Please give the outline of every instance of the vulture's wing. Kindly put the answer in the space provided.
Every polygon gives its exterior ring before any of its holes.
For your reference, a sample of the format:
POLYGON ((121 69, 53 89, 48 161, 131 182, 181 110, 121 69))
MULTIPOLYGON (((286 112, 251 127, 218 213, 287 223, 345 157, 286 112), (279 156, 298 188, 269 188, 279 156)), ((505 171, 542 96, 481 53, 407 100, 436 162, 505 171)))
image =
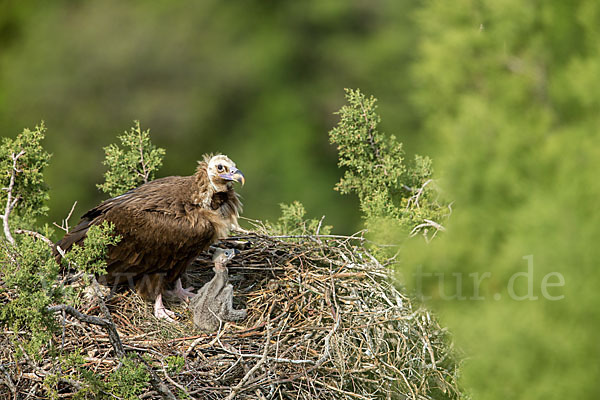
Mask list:
POLYGON ((107 259, 107 270, 109 278, 119 278, 120 273, 137 280, 142 274, 165 273, 167 281, 174 275, 175 279, 187 265, 205 248, 215 239, 215 227, 222 223, 213 212, 193 207, 189 202, 190 194, 190 177, 167 177, 150 182, 119 196, 107 200, 84 214, 79 224, 74 228, 57 244, 66 251, 74 244, 82 243, 90 226, 99 224, 106 220, 114 224, 116 233, 122 236, 120 243, 110 249, 107 259))

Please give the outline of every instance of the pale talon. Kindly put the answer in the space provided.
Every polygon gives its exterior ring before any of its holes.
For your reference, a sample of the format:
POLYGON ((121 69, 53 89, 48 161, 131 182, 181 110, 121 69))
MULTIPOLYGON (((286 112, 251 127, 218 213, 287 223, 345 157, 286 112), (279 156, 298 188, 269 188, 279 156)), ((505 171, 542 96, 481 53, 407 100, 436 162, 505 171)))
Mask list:
POLYGON ((172 323, 176 322, 174 318, 176 317, 175 313, 165 308, 165 307, 162 301, 162 294, 159 294, 156 298, 154 306, 154 316, 159 319, 162 319, 168 322, 172 323))
POLYGON ((175 318, 174 320, 175 314, 171 311, 164 308, 156 310, 154 314, 156 318, 161 319, 167 322, 171 323, 175 323, 176 322, 175 318))
POLYGON ((175 283, 175 289, 173 290, 167 291, 167 294, 179 298, 180 300, 188 302, 190 298, 194 296, 195 292, 192 291, 193 287, 189 287, 184 289, 182 286, 182 283, 180 278, 179 277, 175 283))

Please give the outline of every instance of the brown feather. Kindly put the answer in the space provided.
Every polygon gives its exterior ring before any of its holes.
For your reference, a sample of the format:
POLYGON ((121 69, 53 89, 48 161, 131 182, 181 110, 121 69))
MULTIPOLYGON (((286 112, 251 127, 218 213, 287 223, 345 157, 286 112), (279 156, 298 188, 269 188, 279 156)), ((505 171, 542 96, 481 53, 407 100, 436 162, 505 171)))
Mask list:
POLYGON ((242 206, 238 196, 232 188, 231 183, 225 184, 226 191, 216 191, 216 186, 211 183, 207 172, 208 164, 206 160, 199 163, 195 176, 175 176, 158 179, 147 183, 122 195, 106 200, 83 215, 81 221, 56 244, 67 252, 75 244, 82 245, 89 227, 108 221, 114 224, 116 234, 121 235, 121 242, 109 248, 107 259, 107 274, 98 280, 106 284, 134 284, 141 295, 148 299, 153 299, 180 276, 187 266, 203 251, 220 239, 226 237, 230 228, 237 225, 237 220, 242 206))

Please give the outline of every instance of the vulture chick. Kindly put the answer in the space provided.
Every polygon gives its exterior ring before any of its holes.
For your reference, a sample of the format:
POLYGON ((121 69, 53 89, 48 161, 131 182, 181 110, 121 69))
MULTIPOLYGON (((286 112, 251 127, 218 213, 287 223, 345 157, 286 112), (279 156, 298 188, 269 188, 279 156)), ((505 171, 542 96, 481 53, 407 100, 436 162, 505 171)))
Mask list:
POLYGON ((106 275, 99 277, 100 282, 114 287, 125 284, 133 285, 143 298, 154 301, 154 316, 173 321, 174 313, 164 307, 162 298, 167 288, 175 286, 169 292, 185 301, 195 294, 182 286, 180 276, 189 264, 203 251, 218 240, 226 237, 230 229, 240 229, 237 220, 243 206, 233 188, 234 181, 244 184, 244 176, 236 167, 235 163, 225 155, 207 156, 198 165, 196 172, 193 176, 172 176, 154 180, 119 196, 106 200, 83 215, 79 224, 66 234, 56 245, 66 252, 75 244, 82 246, 89 227, 108 221, 114 224, 114 232, 121 236, 120 243, 108 248, 106 275))
POLYGON ((218 329, 220 321, 241 321, 246 317, 247 313, 245 309, 237 310, 233 309, 232 303, 233 297, 233 288, 231 284, 228 284, 228 270, 226 266, 238 251, 231 249, 223 249, 217 248, 213 256, 215 275, 211 281, 205 284, 191 300, 190 304, 193 314, 193 321, 195 326, 200 329, 206 331, 214 331, 218 329))

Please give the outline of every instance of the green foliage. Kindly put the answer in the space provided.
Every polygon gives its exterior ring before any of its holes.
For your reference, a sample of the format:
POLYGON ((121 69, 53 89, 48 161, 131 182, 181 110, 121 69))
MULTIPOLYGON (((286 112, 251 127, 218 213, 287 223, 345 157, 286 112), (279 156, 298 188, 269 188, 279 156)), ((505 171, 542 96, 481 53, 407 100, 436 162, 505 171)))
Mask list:
POLYGON ((406 231, 414 234, 420 230, 427 236, 427 226, 435 232, 449 210, 438 201, 439 194, 435 187, 432 177, 433 173, 431 159, 416 155, 414 165, 405 166, 402 146, 393 135, 387 136, 377 130, 381 118, 376 112, 376 99, 372 96, 368 98, 358 90, 346 89, 347 104, 339 110, 340 120, 337 126, 330 131, 330 141, 337 145, 339 156, 339 166, 345 169, 345 174, 335 188, 344 194, 354 193, 358 196, 365 221, 369 230, 380 231, 382 226, 390 229, 388 222, 393 221, 406 231))
POLYGON ((107 397, 129 400, 137 399, 147 388, 149 380, 149 375, 144 364, 138 361, 138 357, 134 352, 121 359, 121 366, 104 376, 93 371, 87 366, 81 349, 76 350, 56 359, 57 367, 61 372, 46 376, 44 384, 48 398, 55 399, 60 398, 58 388, 63 379, 78 383, 78 389, 74 399, 102 398, 107 397))
POLYGON ((135 121, 135 125, 128 131, 119 137, 122 147, 112 144, 104 148, 106 158, 103 164, 109 167, 105 174, 105 182, 96 186, 100 189, 111 196, 116 196, 154 179, 155 174, 162 164, 162 160, 165 154, 165 150, 157 147, 150 142, 149 130, 143 131, 141 129, 139 121, 135 121))
POLYGON ((42 241, 26 236, 20 242, 18 247, 11 246, 6 242, 1 242, 0 255, 0 279, 3 283, 0 287, 0 298, 3 304, 0 308, 0 326, 10 329, 14 332, 24 331, 28 332, 30 338, 24 347, 25 351, 35 357, 41 347, 47 345, 57 327, 53 314, 49 313, 46 309, 49 305, 61 301, 64 293, 63 288, 56 284, 59 268, 48 245, 42 241))
POLYGON ((47 375, 44 380, 44 386, 48 399, 58 399, 62 397, 59 394, 59 385, 62 379, 67 379, 70 381, 78 382, 78 387, 73 399, 79 400, 84 399, 95 398, 107 392, 108 386, 100 377, 83 364, 87 364, 83 355, 83 350, 76 348, 75 350, 65 355, 60 355, 55 361, 59 372, 47 375))
POLYGON ((100 225, 91 226, 88 230, 83 246, 75 244, 65 257, 65 261, 73 264, 88 274, 97 274, 101 275, 106 273, 106 257, 109 246, 114 246, 120 241, 121 237, 114 234, 114 224, 105 221, 100 225))
POLYGON ((109 386, 108 391, 114 396, 127 400, 136 400, 143 392, 148 384, 150 378, 145 365, 137 361, 137 355, 131 353, 121 360, 122 364, 119 368, 113 371, 109 376, 109 386))
POLYGON ((33 130, 25 129, 14 139, 4 137, 0 146, 0 188, 6 188, 0 191, 0 198, 1 212, 4 212, 8 198, 8 189, 12 178, 14 182, 14 187, 12 191, 12 199, 16 201, 13 211, 13 218, 18 217, 24 224, 31 225, 35 220, 35 216, 45 215, 48 210, 45 203, 48 199, 48 188, 43 179, 43 173, 49 162, 50 154, 45 151, 41 144, 45 136, 46 127, 42 123, 33 130))
POLYGON ((185 365, 185 360, 183 357, 179 356, 169 356, 166 358, 167 364, 167 369, 169 374, 176 374, 180 373, 183 369, 185 365))
POLYGON ((305 219, 306 210, 300 202, 296 201, 288 205, 284 204, 280 204, 282 214, 276 223, 265 223, 270 234, 277 235, 301 235, 330 234, 332 227, 327 225, 322 225, 323 219, 305 219))

